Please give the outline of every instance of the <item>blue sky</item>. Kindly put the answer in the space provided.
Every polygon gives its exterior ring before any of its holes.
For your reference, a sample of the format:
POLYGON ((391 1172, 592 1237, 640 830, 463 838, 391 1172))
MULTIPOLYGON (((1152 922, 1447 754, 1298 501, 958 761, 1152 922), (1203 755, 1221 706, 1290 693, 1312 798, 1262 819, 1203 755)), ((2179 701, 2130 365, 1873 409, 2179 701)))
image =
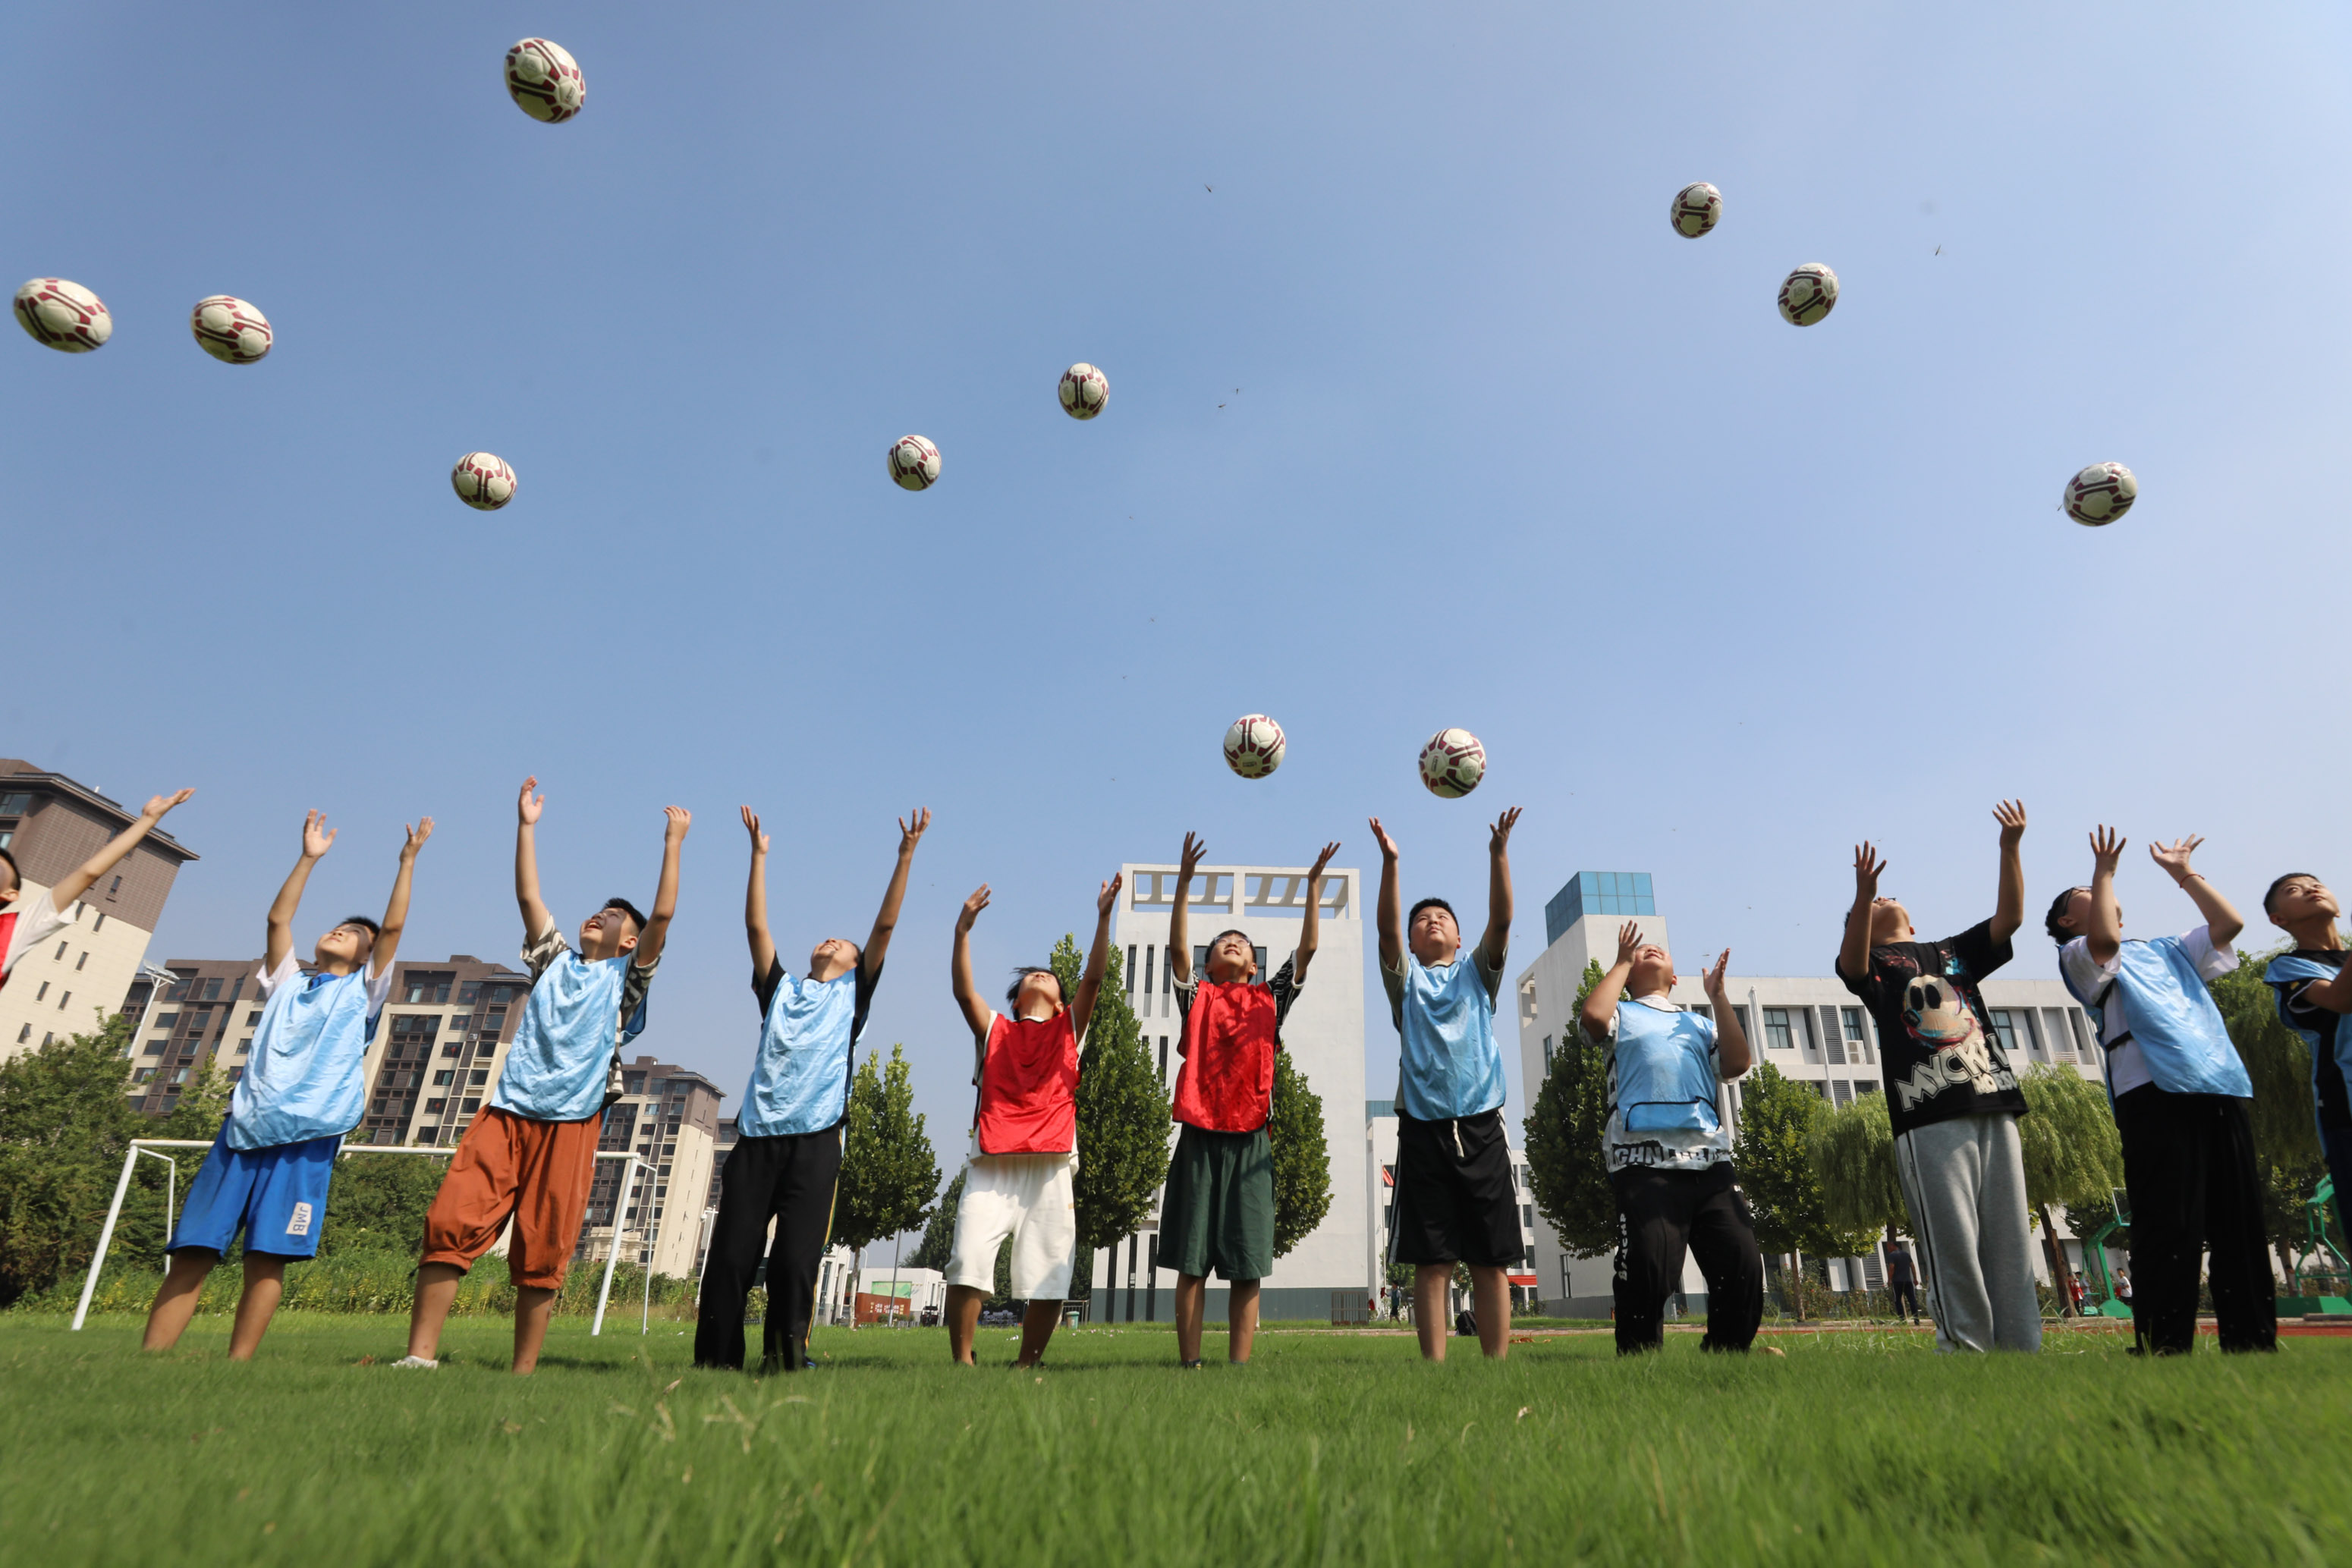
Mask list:
MULTIPOLYGON (((944 975, 956 903, 991 881, 978 957, 1000 969, 1087 925, 1097 880, 1200 829, 1221 858, 1377 864, 1363 819, 1381 812, 1403 845, 1408 891, 1476 901, 1486 820, 1517 802, 1518 959, 1542 945, 1541 904, 1576 869, 1649 870, 1685 954, 1728 943, 1741 972, 1823 974, 1864 833, 1925 927, 1957 929, 1990 910, 1996 798, 2024 797, 2032 904, 2087 875, 2087 829, 2211 837, 2200 864, 2247 908, 2283 869, 2352 878, 2336 826, 2343 506, 2329 486, 2347 420, 2345 17, 2334 7, 2045 6, 1583 6, 626 5, 56 7, 13 25, 0 114, 12 159, 5 280, 58 274, 104 297, 114 341, 79 358, 0 340, 0 444, 15 665, 0 700, 0 747, 125 798, 196 784, 173 829, 205 857, 181 877, 153 956, 252 951, 310 806, 342 827, 302 925, 381 904, 404 816, 436 815, 406 952, 512 956, 511 798, 526 772, 542 779, 545 891, 567 924, 610 893, 650 895, 665 802, 696 811, 679 915, 645 1046, 740 1090, 756 1026, 740 935, 743 800, 768 816, 779 946, 866 931, 908 805, 936 810, 867 1041, 906 1040, 944 1161, 961 1148, 969 1059, 944 975), (585 69, 587 110, 560 128, 528 120, 501 89, 504 47, 531 33, 565 44, 585 69), (219 366, 187 336, 191 303, 218 291, 258 303, 278 337, 260 367, 219 366), (2143 499, 2121 525, 2084 530, 2055 510, 2065 477, 2104 459, 2136 469, 2143 499), (1412 757, 1444 725, 1481 736, 1492 770, 1465 802, 1424 794, 1412 757), (1287 727, 1287 764, 1259 784, 1226 774, 1216 744, 1232 716, 1263 709, 1287 727), (495 516, 460 507, 446 475, 472 448, 511 461, 521 495, 495 516), (1834 315, 1801 331, 1772 308, 1780 277, 1819 259, 1843 281, 1834 315), (942 483, 912 496, 885 479, 886 446, 912 431, 942 447, 942 483), (1084 425, 1056 412, 1055 379, 1078 359, 1108 373, 1109 412, 1084 425), (1723 224, 1697 243, 1669 231, 1667 200, 1696 178, 1724 190, 1723 224)), ((2121 897, 2139 930, 2190 917, 2134 847, 2121 897)), ((2046 948, 2021 938, 2018 974, 2053 974, 2046 948)), ((1395 1051, 1373 1010, 1373 1082, 1395 1051)))

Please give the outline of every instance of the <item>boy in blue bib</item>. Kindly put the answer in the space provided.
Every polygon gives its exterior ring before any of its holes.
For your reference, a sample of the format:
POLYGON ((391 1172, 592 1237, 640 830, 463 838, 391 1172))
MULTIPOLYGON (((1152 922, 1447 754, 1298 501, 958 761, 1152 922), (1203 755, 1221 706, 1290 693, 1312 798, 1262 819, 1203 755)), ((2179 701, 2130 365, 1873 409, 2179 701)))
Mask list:
POLYGON ((246 1070, 234 1091, 227 1115, 196 1176, 168 1245, 171 1265, 152 1307, 142 1345, 151 1352, 170 1349, 186 1328, 206 1278, 242 1230, 244 1282, 232 1329, 230 1359, 251 1359, 281 1298, 286 1263, 316 1256, 340 1138, 360 1121, 365 1103, 364 1059, 390 991, 395 958, 409 906, 414 862, 435 826, 428 816, 407 832, 382 923, 353 915, 320 936, 314 948, 314 970, 304 976, 293 955, 291 925, 312 869, 337 839, 321 812, 307 812, 300 856, 268 910, 260 990, 265 1003, 246 1070))
POLYGON ((2347 950, 2339 925, 2342 909, 2330 890, 2315 873, 2293 872, 2275 879, 2264 895, 2265 915, 2294 939, 2294 948, 2271 959, 2263 977, 2273 990, 2281 1021, 2305 1040, 2312 1055, 2314 1110, 2322 1148, 2335 1184, 2337 1223, 2342 1228, 2352 1187, 2352 1093, 2347 1093, 2347 1069, 2352 1069, 2352 1031, 2341 1020, 2352 1009, 2352 972, 2345 963, 2347 950))
POLYGON ((1508 1272, 1524 1260, 1516 1187, 1502 1113, 1507 1082, 1492 1021, 1507 955, 1514 900, 1506 846, 1521 810, 1507 810, 1489 830, 1489 917, 1480 941, 1465 957, 1459 926, 1450 904, 1439 897, 1423 898, 1401 920, 1397 847, 1376 817, 1369 824, 1383 856, 1378 910, 1381 977, 1401 1039, 1396 1210, 1391 1235, 1392 1260, 1415 1264, 1415 1322, 1423 1358, 1444 1361, 1449 1316, 1445 1301, 1455 1262, 1467 1263, 1472 1276, 1476 1329, 1485 1355, 1499 1360, 1507 1354, 1510 1307, 1508 1272))
POLYGON ((740 811, 751 842, 745 917, 762 1028, 738 1123, 740 1137, 727 1157, 698 1306, 695 1354, 697 1365, 740 1371, 745 1362, 744 1322, 747 1301, 764 1249, 768 1253, 762 1369, 791 1372, 807 1365, 807 1340, 835 1200, 853 1057, 900 911, 914 853, 930 817, 919 807, 898 823, 901 842, 882 904, 864 947, 842 936, 824 939, 812 951, 803 977, 788 975, 779 957, 768 924, 766 867, 771 841, 747 805, 740 811))
POLYGON ((2232 943, 2244 923, 2234 908, 2189 862, 2200 837, 2150 845, 2151 859, 2191 898, 2206 923, 2180 936, 2126 941, 2113 884, 2125 840, 2102 824, 2092 836, 2094 882, 2062 892, 2045 916, 2045 928, 2060 947, 2061 977, 2095 1022, 2100 1039, 2131 1202, 2132 1255, 2138 1285, 2133 1307, 2137 1348, 2149 1354, 2183 1354, 2194 1348, 2200 1265, 2209 1279, 2223 1351, 2273 1350, 2276 1347, 2276 1289, 2269 1260, 2263 1179, 2255 1155, 2250 1113, 2252 1087, 2206 983, 2237 967, 2232 943))
POLYGON ((1580 1020, 1586 1034, 1605 1049, 1608 1111, 1603 1154, 1619 1209, 1619 1239, 1613 1276, 1616 1344, 1620 1354, 1662 1348, 1664 1299, 1680 1284, 1686 1252, 1696 1255, 1707 1286, 1708 1326, 1701 1349, 1746 1352, 1761 1321, 1764 1269, 1747 1206, 1735 1183, 1730 1127, 1721 1114, 1717 1084, 1739 1078, 1750 1063, 1750 1050, 1737 1012, 1723 993, 1728 950, 1701 977, 1715 1017, 1711 1020, 1670 1000, 1676 977, 1667 949, 1643 941, 1638 922, 1621 926, 1617 958, 1583 1004, 1580 1020))

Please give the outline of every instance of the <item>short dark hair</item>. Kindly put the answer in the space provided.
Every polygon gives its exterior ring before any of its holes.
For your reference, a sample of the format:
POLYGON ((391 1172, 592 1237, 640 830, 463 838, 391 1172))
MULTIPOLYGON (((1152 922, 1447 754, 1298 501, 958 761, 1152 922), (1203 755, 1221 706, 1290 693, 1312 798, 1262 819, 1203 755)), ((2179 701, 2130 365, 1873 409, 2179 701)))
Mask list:
POLYGON ((1423 910, 1433 907, 1443 909, 1454 923, 1458 936, 1460 929, 1460 921, 1450 903, 1442 897, 1430 896, 1421 899, 1412 905, 1408 913, 1405 924, 1408 930, 1418 916, 1423 910))
POLYGON ((354 915, 345 917, 338 925, 358 926, 366 929, 370 934, 373 940, 381 936, 381 927, 378 922, 364 915, 354 915))
POLYGON ((1066 1006, 1070 1002, 1066 992, 1063 990, 1061 977, 1056 971, 1045 967, 1024 966, 1013 969, 1013 978, 1006 992, 1007 1006, 1017 1005, 1017 998, 1023 985, 1031 975, 1042 975, 1054 979, 1057 989, 1058 998, 1066 1006))
POLYGON ((606 900, 600 909, 616 909, 622 912, 635 923, 638 932, 641 936, 647 924, 646 916, 625 898, 613 897, 606 900))
POLYGON ((13 887, 20 889, 23 882, 21 869, 7 850, 0 847, 0 862, 5 862, 11 875, 13 887))
POLYGON ((2082 884, 2075 884, 2063 889, 2054 899, 2045 916, 2045 930, 2053 941, 2062 947, 2074 937, 2084 933, 2068 931, 2059 923, 2068 912, 2074 894, 2085 890, 2082 884))
POLYGON ((2283 885, 2288 882, 2299 879, 2307 879, 2318 883, 2320 880, 2315 873, 2296 872, 2283 874, 2273 881, 2264 894, 2262 907, 2266 916, 2271 916, 2275 895, 2283 885))

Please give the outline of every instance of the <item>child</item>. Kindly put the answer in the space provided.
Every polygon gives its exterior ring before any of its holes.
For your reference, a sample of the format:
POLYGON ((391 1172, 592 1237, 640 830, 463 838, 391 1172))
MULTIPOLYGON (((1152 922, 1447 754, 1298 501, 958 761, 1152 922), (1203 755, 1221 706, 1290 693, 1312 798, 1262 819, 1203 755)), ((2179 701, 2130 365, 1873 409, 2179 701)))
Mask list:
POLYGON ((1444 1360, 1447 1292, 1455 1261, 1470 1266, 1475 1322, 1483 1354, 1496 1360, 1507 1355, 1509 1337, 1509 1270, 1523 1259, 1518 1201, 1502 1114, 1507 1082, 1492 1020, 1504 970, 1514 902, 1506 845, 1521 810, 1507 810, 1490 829, 1489 920, 1468 964, 1461 964, 1461 932, 1451 905, 1439 897, 1422 898, 1399 923, 1398 848, 1375 817, 1369 824, 1383 855, 1378 910, 1381 977, 1401 1039, 1398 1149, 1392 1260, 1415 1264, 1415 1322, 1424 1359, 1444 1360))
POLYGON ((2352 1009, 2352 975, 2346 966, 2347 949, 2337 923, 2342 912, 2331 891, 2313 873, 2296 872, 2275 879, 2264 895, 2264 913, 2295 942, 2293 949, 2270 960, 2264 979, 2273 988, 2281 1019, 2305 1040, 2312 1053, 2315 1111, 2321 1145, 2335 1184, 2338 1227, 2345 1227, 2348 1188, 2352 1188, 2352 1095, 2347 1095, 2347 1069, 2352 1069, 2352 1030, 2341 1027, 2340 1019, 2352 1009))
POLYGON ((1616 1343, 1620 1354, 1663 1348, 1663 1305, 1681 1280, 1686 1251, 1696 1253, 1708 1289, 1708 1327, 1701 1349, 1746 1352, 1756 1337, 1763 1305, 1763 1267, 1747 1204, 1735 1185, 1731 1133, 1719 1113, 1717 1084, 1744 1074, 1752 1057, 1738 1015, 1723 992, 1728 949, 1702 977, 1713 1020, 1679 1007, 1669 998, 1676 976, 1666 948, 1643 942, 1638 922, 1621 926, 1617 958, 1582 1006, 1584 1033, 1605 1048, 1609 1112, 1603 1138, 1606 1165, 1618 1204, 1619 1239, 1614 1273, 1616 1343))
POLYGON ((280 1299, 287 1262, 316 1255, 341 1137, 360 1121, 365 1103, 364 1059, 393 985, 394 966, 410 902, 414 862, 435 826, 429 816, 406 831, 393 889, 381 923, 352 915, 317 940, 313 971, 305 977, 294 956, 291 925, 313 867, 338 837, 319 810, 306 812, 301 854, 268 912, 264 965, 258 980, 264 1006, 247 1071, 233 1092, 229 1111, 189 1191, 167 1249, 172 1262, 145 1326, 143 1348, 161 1352, 175 1344, 191 1319, 206 1278, 242 1230, 244 1286, 234 1318, 229 1354, 236 1362, 252 1358, 280 1299))
POLYGON ((517 1293, 512 1373, 533 1372, 584 1216, 604 1107, 614 1098, 619 1048, 643 1030, 645 1000, 674 915, 682 843, 691 821, 688 810, 667 806, 661 871, 650 915, 614 897, 582 924, 580 952, 568 947, 541 896, 533 833, 545 804, 526 779, 519 796, 515 883, 527 938, 522 953, 533 983, 490 1104, 467 1126, 426 1218, 407 1354, 395 1366, 434 1368, 440 1334, 461 1278, 512 1219, 507 1261, 517 1293))
POLYGON ((68 924, 60 909, 68 910, 102 876, 130 853, 169 811, 194 796, 194 789, 182 789, 173 795, 152 797, 133 823, 101 847, 90 859, 47 889, 26 899, 21 868, 5 847, 0 852, 0 988, 5 988, 20 956, 68 924))
POLYGON ((1181 1015, 1180 1067, 1171 1118, 1181 1126, 1165 1187, 1160 1228, 1161 1265, 1177 1269, 1176 1324, 1181 1365, 1200 1368, 1206 1279, 1213 1267, 1229 1284, 1229 1361, 1244 1364, 1251 1355, 1262 1280, 1272 1270, 1275 1223, 1274 1171, 1267 1125, 1282 1024, 1297 998, 1318 946, 1323 872, 1339 845, 1328 842, 1310 869, 1301 934, 1294 954, 1265 986, 1258 986, 1255 946, 1240 930, 1221 932, 1208 946, 1205 982, 1192 975, 1187 912, 1188 886, 1206 847, 1188 832, 1181 852, 1178 892, 1170 924, 1168 967, 1181 1015))
POLYGON ((2189 862, 2200 838, 2151 845, 2151 857, 2194 902, 2206 922, 2179 936, 2125 941, 2112 882, 2125 841, 2103 824, 2092 836, 2094 882, 2062 893, 2049 908, 2044 927, 2060 947, 2061 977, 2093 1020, 2105 1054, 2107 1082, 2130 1193, 2134 1256, 2146 1287, 2133 1318, 2137 1347, 2148 1354, 2186 1354, 2194 1347, 2201 1260, 2209 1274, 2221 1350, 2276 1349, 2276 1294, 2263 1217, 2263 1182, 2255 1155, 2250 1112, 2252 1086, 2206 983, 2237 967, 2232 943, 2244 924, 2236 911, 2189 862))
POLYGON ((1993 812, 2000 825, 1999 888, 1995 915, 1957 936, 1931 943, 1919 941, 1905 906, 1875 892, 1885 864, 1866 841, 1854 853, 1855 891, 1837 962, 1837 974, 1871 1011, 1877 1030, 1896 1161, 1940 1352, 2040 1349, 2041 1325, 2017 1118, 2028 1109, 1998 1039, 1987 1028, 1978 981, 2008 962, 2024 904, 2020 841, 2027 821, 2021 803, 2004 801, 1993 812))
POLYGON ((1073 1180, 1077 1164, 1075 1101, 1080 1050, 1106 967, 1110 919, 1124 878, 1116 876, 1100 887, 1096 931, 1074 1004, 1051 968, 1022 967, 1006 993, 1012 1017, 998 1015, 982 998, 972 977, 969 947, 971 926, 991 900, 985 884, 966 900, 955 926, 951 959, 953 991, 976 1041, 974 1152, 968 1161, 947 1274, 947 1307, 952 1359, 969 1366, 981 1304, 992 1289, 999 1244, 1011 1238, 1011 1293, 1026 1303, 1018 1367, 1036 1365, 1058 1321, 1077 1251, 1073 1180))
POLYGON ((738 1122, 740 1139, 729 1154, 700 1298, 694 1358, 698 1365, 740 1370, 745 1359, 743 1331, 747 1301, 772 1220, 775 1239, 768 1259, 762 1369, 796 1371, 805 1364, 820 1264, 827 1245, 841 1163, 852 1054, 863 1029, 907 887, 913 855, 930 817, 920 808, 900 821, 898 856, 865 947, 844 937, 826 938, 811 952, 804 978, 791 977, 778 957, 767 919, 766 866, 770 840, 747 805, 741 814, 751 841, 745 916, 763 1027, 738 1122))

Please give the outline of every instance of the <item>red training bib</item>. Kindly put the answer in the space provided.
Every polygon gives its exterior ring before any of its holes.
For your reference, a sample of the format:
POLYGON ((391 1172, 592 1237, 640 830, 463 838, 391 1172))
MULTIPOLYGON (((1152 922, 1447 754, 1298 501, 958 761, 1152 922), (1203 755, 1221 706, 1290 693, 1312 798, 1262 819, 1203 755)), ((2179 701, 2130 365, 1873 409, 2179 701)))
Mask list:
POLYGON ((1046 1019, 1021 1020, 998 1014, 991 1027, 982 1072, 974 1125, 980 1152, 985 1155, 1075 1152, 1075 1090, 1078 1077, 1078 1052, 1070 1018, 1066 1011, 1046 1019))
POLYGON ((1270 988, 1244 983, 1220 984, 1203 979, 1196 991, 1185 1024, 1185 1051, 1171 1113, 1173 1120, 1209 1131, 1227 1133, 1255 1132, 1268 1123, 1277 1047, 1276 1002, 1270 988))

